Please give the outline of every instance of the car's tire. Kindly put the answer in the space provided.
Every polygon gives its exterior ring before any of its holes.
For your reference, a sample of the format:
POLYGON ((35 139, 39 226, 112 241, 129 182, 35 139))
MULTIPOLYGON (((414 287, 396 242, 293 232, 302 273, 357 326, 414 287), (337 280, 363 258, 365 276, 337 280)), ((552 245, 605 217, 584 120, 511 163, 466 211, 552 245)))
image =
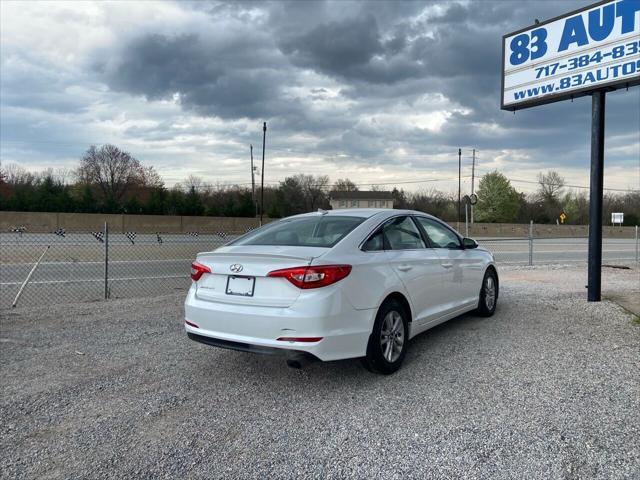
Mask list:
POLYGON ((390 299, 383 303, 377 313, 372 332, 369 338, 366 356, 362 360, 364 366, 370 371, 385 374, 392 374, 400 368, 407 353, 409 337, 409 326, 408 313, 403 305, 395 299, 390 299))
POLYGON ((499 291, 499 286, 497 274, 493 268, 489 268, 485 273, 480 291, 477 312, 480 316, 489 317, 493 315, 496 309, 499 291))

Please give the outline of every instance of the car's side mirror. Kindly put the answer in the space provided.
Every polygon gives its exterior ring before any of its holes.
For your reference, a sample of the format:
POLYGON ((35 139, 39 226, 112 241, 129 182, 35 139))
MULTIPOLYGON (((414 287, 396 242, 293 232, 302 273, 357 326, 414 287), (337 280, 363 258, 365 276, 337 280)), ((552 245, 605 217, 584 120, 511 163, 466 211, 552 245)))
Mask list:
POLYGON ((478 247, 478 243, 473 239, 469 238, 464 237, 466 238, 463 238, 463 248, 466 249, 473 249, 478 247))

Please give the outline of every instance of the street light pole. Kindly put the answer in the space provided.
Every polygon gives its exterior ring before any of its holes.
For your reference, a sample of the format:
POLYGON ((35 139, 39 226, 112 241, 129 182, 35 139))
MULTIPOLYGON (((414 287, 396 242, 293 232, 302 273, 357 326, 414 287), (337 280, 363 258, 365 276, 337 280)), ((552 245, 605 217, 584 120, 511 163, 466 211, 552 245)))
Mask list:
POLYGON ((261 183, 261 197, 260 220, 260 226, 262 226, 264 210, 264 184, 265 168, 264 164, 265 160, 265 145, 267 125, 266 122, 263 122, 263 137, 262 156, 262 160, 261 183))
POLYGON ((458 196, 458 218, 457 216, 458 223, 458 227, 461 219, 461 149, 460 147, 458 151, 459 163, 459 175, 458 196))
MULTIPOLYGON (((473 149, 472 160, 472 168, 471 189, 471 195, 475 194, 474 193, 475 168, 475 157, 476 151, 477 150, 473 149)), ((474 208, 473 204, 471 204, 470 209, 470 219, 472 226, 474 223, 474 208)))

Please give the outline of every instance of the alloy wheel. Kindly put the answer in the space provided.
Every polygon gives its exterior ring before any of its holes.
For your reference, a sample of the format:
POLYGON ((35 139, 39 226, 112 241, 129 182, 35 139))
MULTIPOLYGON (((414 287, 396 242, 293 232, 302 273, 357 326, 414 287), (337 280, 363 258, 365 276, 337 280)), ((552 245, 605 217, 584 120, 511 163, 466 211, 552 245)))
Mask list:
POLYGON ((491 311, 494 307, 496 298, 496 287, 494 278, 490 275, 487 275, 485 283, 485 304, 487 309, 491 311))
POLYGON ((388 312, 383 321, 381 332, 380 340, 383 356, 388 362, 393 363, 400 357, 403 349, 405 338, 405 332, 404 323, 400 314, 396 311, 393 310, 388 312))

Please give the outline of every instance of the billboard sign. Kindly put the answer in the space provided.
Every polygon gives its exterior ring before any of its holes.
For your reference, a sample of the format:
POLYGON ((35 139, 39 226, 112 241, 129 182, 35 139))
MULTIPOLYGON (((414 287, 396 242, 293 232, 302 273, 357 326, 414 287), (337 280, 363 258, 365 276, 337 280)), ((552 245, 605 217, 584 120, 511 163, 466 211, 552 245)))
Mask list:
POLYGON ((607 87, 618 88, 640 84, 640 0, 605 0, 598 3, 503 36, 502 43, 502 91, 501 108, 505 110, 515 110, 582 96, 593 90, 607 87))

